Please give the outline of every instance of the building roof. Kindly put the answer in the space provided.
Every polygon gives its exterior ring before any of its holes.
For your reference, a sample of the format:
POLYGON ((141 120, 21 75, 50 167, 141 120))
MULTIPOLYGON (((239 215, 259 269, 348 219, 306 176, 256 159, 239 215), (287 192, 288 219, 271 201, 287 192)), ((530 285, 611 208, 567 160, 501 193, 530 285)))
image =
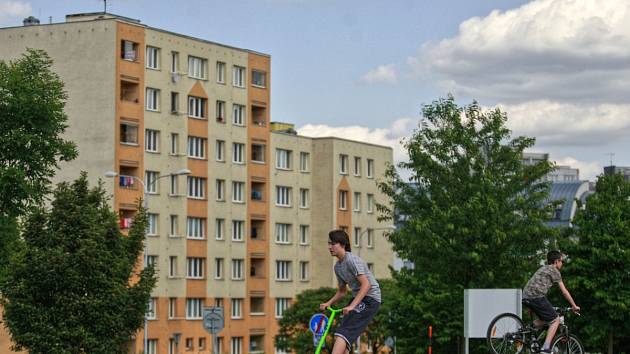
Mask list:
POLYGON ((574 206, 575 200, 578 199, 583 202, 584 202, 587 196, 590 195, 589 188, 589 181, 577 181, 573 182, 552 182, 549 196, 546 202, 549 203, 556 201, 562 202, 562 209, 559 214, 556 214, 556 218, 552 222, 548 223, 551 226, 555 225, 559 223, 564 224, 564 223, 568 224, 572 219, 575 211, 574 206))

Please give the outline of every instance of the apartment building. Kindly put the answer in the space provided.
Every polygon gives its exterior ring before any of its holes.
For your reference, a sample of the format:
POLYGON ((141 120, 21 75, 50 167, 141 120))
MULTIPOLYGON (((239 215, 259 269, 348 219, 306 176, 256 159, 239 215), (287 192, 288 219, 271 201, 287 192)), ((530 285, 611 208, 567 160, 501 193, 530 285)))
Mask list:
MULTIPOLYGON (((580 180, 579 175, 579 169, 564 165, 556 165, 555 168, 542 178, 542 181, 547 182, 577 182, 580 180)), ((522 160, 525 165, 533 165, 545 161, 549 160, 549 153, 529 153, 525 152, 527 153, 523 153, 522 160)))
MULTIPOLYGON (((157 266, 159 279, 147 312, 147 353, 212 353, 211 336, 202 328, 202 308, 210 306, 224 307, 225 328, 219 335, 219 353, 276 353, 273 343, 278 319, 298 293, 306 289, 336 285, 332 271, 333 261, 326 249, 327 232, 336 227, 345 228, 352 237, 354 249, 367 261, 377 277, 387 277, 395 256, 383 235, 387 227, 377 221, 376 204, 386 201, 375 184, 393 158, 391 148, 334 138, 310 138, 297 135, 291 124, 270 124, 270 55, 148 27, 137 20, 105 13, 69 14, 64 23, 0 28, 0 60, 17 59, 27 48, 43 48, 54 60, 53 68, 65 83, 69 98, 66 109, 69 119, 67 137, 78 144, 79 159, 63 165, 56 180, 76 179, 80 171, 87 171, 93 182, 112 171, 106 187, 112 196, 112 207, 120 213, 122 230, 127 229, 137 210, 137 200, 146 194, 149 211, 146 261, 157 266)), ((144 331, 140 331, 130 349, 134 354, 144 349, 144 331)), ((0 352, 10 345, 6 333, 0 333, 0 352)))

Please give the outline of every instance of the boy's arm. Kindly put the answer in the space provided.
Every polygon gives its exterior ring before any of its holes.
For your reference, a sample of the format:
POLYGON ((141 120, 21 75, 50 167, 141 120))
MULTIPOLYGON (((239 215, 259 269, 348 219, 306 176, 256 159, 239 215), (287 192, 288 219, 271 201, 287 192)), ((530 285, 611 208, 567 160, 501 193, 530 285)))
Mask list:
POLYGON ((579 312, 580 311, 580 307, 576 305, 570 293, 564 284, 563 281, 559 281, 558 284, 561 291, 563 295, 567 300, 570 304, 575 312, 579 312))
POLYGON ((363 299, 369 290, 370 286, 369 280, 365 274, 361 274, 356 277, 360 283, 360 289, 351 304, 346 307, 344 307, 343 312, 344 315, 348 313, 354 309, 363 299))
POLYGON ((347 291, 347 287, 345 283, 343 284, 340 283, 338 287, 337 291, 333 297, 328 301, 324 303, 320 304, 320 310, 324 310, 344 297, 347 291))

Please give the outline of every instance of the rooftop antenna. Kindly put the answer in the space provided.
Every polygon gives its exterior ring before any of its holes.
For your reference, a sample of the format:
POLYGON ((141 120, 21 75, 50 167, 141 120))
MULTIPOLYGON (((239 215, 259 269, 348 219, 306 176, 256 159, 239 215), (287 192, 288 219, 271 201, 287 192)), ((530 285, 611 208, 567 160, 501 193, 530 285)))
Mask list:
POLYGON ((52 24, 52 16, 49 16, 49 24, 52 24))
POLYGON ((616 153, 611 152, 609 153, 604 154, 607 155, 608 155, 610 159, 610 166, 613 166, 613 158, 615 154, 616 153))
POLYGON ((104 13, 107 13, 107 0, 103 0, 104 4, 104 13))

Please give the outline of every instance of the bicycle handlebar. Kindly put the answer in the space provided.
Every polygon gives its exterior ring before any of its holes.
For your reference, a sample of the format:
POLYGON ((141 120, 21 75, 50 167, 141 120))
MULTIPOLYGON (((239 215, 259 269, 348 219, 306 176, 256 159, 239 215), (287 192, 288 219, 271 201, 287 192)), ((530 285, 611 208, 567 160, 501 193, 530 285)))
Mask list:
POLYGON ((335 309, 329 306, 329 307, 325 308, 332 313, 338 313, 343 311, 343 308, 337 309, 335 309))
POLYGON ((575 312, 572 307, 554 307, 554 309, 557 313, 562 314, 564 314, 572 312, 579 316, 580 314, 580 312, 575 312))

